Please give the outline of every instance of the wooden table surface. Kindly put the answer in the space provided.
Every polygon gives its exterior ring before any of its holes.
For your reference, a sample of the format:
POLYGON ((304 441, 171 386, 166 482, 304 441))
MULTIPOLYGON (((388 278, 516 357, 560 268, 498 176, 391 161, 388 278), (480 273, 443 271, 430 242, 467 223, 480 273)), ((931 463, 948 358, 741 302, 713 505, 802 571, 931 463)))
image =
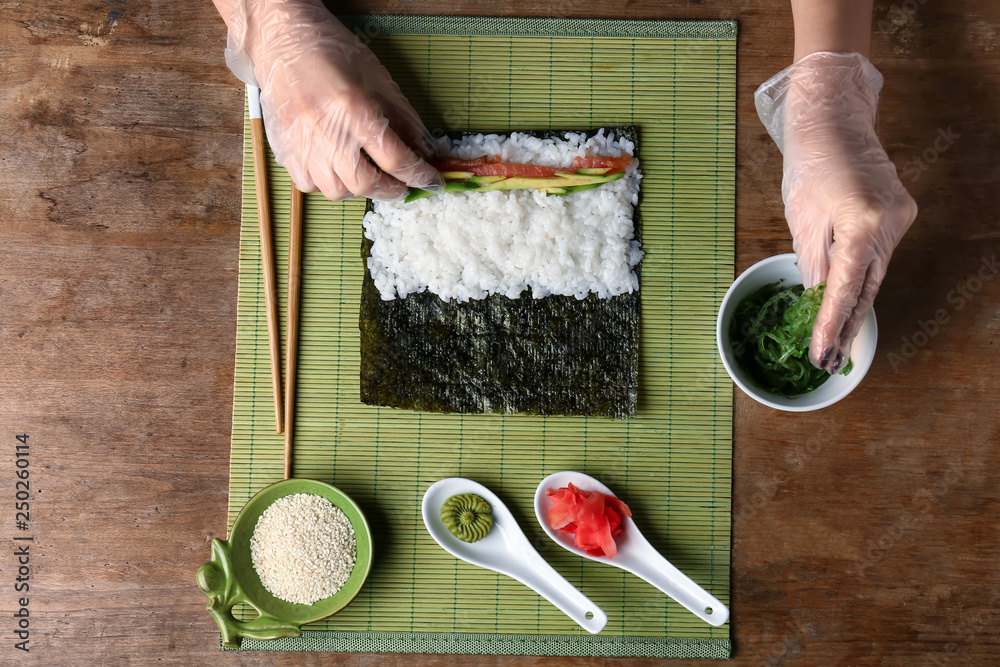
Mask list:
MULTIPOLYGON (((0 664, 102 664, 569 664, 569 659, 431 656, 219 654, 217 631, 193 578, 214 537, 225 537, 236 314, 243 89, 224 65, 225 27, 210 3, 155 0, 36 1, 0 4, 0 507, 0 664), (30 522, 27 532, 15 529, 18 434, 29 434, 30 522), (16 536, 30 535, 30 593, 17 593, 16 536), (18 650, 14 613, 29 596, 29 654, 18 650)), ((876 2, 872 59, 886 77, 877 129, 921 213, 898 249, 877 303, 880 347, 870 374, 852 397, 826 410, 806 415, 772 412, 737 392, 735 399, 732 621, 737 665, 997 664, 1000 654, 1000 458, 998 454, 1000 253, 1000 4, 957 0, 876 2)), ((485 12, 480 3, 389 1, 343 7, 347 11, 695 19, 734 18, 739 21, 737 270, 792 247, 783 219, 780 157, 755 115, 751 94, 758 84, 790 62, 791 15, 784 0, 586 2, 559 0, 543 9, 529 2, 502 2, 485 12)), ((645 664, 650 660, 572 660, 584 664, 645 664)))

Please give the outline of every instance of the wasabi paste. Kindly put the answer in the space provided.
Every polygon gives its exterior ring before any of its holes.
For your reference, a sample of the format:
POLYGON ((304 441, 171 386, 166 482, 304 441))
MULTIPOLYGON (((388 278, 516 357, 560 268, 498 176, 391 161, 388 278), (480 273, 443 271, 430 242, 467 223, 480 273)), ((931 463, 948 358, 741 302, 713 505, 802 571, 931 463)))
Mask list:
POLYGON ((441 509, 441 519, 448 530, 457 538, 468 543, 474 543, 486 537, 492 528, 492 517, 491 508, 488 502, 475 494, 468 493, 453 496, 445 501, 441 509))

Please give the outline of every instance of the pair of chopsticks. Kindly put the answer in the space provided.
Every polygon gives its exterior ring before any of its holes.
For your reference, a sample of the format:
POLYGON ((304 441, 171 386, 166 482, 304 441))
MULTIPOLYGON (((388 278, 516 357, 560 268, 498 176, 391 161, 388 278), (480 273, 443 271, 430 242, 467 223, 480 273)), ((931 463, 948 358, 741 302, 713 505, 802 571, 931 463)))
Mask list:
POLYGON ((284 430, 284 479, 292 478, 293 452, 292 440, 296 381, 303 224, 304 196, 293 184, 291 190, 287 300, 284 411, 282 407, 282 394, 278 303, 274 245, 269 201, 264 130, 258 88, 247 84, 247 90, 255 180, 264 281, 266 311, 277 434, 284 430))

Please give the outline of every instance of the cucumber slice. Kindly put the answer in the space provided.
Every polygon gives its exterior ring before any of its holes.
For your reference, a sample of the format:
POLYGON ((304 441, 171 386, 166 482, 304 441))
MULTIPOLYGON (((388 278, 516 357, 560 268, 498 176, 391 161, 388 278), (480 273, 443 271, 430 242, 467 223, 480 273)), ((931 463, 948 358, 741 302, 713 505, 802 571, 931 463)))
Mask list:
MULTIPOLYGON (((444 192, 454 192, 476 190, 480 188, 477 184, 466 181, 451 181, 445 183, 444 192)), ((425 190, 417 188, 412 188, 403 201, 407 203, 433 195, 435 193, 425 190)))
POLYGON ((558 194, 571 194, 597 188, 604 184, 603 182, 601 183, 596 183, 574 186, 563 188, 563 192, 558 194))

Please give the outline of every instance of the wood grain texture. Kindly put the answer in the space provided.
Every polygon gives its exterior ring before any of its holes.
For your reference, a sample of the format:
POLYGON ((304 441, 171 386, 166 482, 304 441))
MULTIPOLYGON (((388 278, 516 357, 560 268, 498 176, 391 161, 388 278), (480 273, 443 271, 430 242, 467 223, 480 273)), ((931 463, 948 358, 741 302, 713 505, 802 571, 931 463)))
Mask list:
MULTIPOLYGON (((224 537, 235 331, 243 89, 224 66, 225 29, 210 3, 116 0, 75 3, 43 1, 5 4, 0 15, 0 490, 0 542, 13 544, 14 434, 30 433, 32 489, 31 654, 15 651, 10 614, 15 608, 13 548, 0 548, 0 663, 69 664, 472 664, 567 665, 559 659, 427 656, 219 654, 218 635, 194 578, 213 537, 224 537)), ((737 665, 883 665, 994 664, 1000 652, 1000 534, 995 528, 1000 507, 1000 379, 1000 274, 992 269, 1000 252, 1000 126, 1000 5, 968 1, 876 2, 872 58, 886 77, 878 133, 922 211, 897 251, 878 301, 879 351, 867 381, 848 400, 815 414, 775 413, 736 393, 734 430, 733 626, 737 665)), ((780 157, 755 116, 751 94, 758 84, 787 64, 792 50, 790 12, 781 0, 621 3, 563 0, 546 5, 510 1, 490 7, 498 15, 704 19, 739 19, 737 269, 792 247, 782 218, 780 157)), ((483 14, 480 2, 343 2, 342 11, 483 14)), ((651 660, 573 660, 573 664, 648 664, 651 660)))

